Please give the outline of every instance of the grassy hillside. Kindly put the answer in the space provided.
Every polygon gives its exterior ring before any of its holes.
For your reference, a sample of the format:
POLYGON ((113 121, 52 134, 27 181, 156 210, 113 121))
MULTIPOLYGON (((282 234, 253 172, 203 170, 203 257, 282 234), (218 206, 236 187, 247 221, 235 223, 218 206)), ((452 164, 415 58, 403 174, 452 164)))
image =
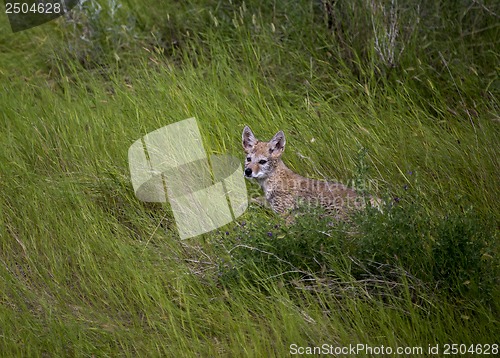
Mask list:
MULTIPOLYGON (((438 345, 442 355, 446 344, 457 343, 474 349, 500 343, 499 316, 500 139, 499 24, 500 7, 493 1, 419 1, 357 1, 327 5, 312 1, 261 2, 255 1, 187 1, 161 5, 151 0, 86 1, 63 19, 13 35, 6 17, 0 17, 0 321, 0 356, 285 356, 295 353, 294 347, 366 345, 370 347, 415 348, 415 355, 427 355, 429 347, 438 345), (196 116, 208 154, 229 154, 242 158, 241 131, 247 123, 260 139, 268 139, 281 128, 288 137, 284 160, 289 167, 306 176, 352 183, 386 200, 383 213, 369 209, 340 224, 306 208, 290 227, 270 210, 251 204, 246 213, 231 224, 196 238, 180 241, 169 205, 142 202, 135 198, 128 169, 127 150, 134 141, 159 127, 196 116)), ((251 198, 261 194, 256 183, 247 183, 251 198)))

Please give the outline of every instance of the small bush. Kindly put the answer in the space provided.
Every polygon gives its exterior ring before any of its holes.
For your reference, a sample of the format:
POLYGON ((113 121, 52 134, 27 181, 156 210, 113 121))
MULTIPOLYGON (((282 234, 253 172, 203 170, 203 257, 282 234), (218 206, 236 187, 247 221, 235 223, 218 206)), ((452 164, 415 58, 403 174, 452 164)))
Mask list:
POLYGON ((432 270, 433 279, 443 288, 459 295, 468 295, 481 298, 485 300, 493 298, 493 291, 498 279, 498 263, 495 262, 496 251, 495 247, 498 240, 495 236, 493 225, 484 224, 477 216, 469 215, 455 215, 447 217, 437 223, 433 230, 435 237, 432 247, 433 271, 432 270))
POLYGON ((448 294, 457 298, 466 297, 488 301, 492 299, 497 282, 498 266, 495 250, 495 233, 493 223, 483 222, 474 213, 456 214, 443 218, 433 217, 426 213, 417 202, 388 207, 382 212, 370 207, 355 216, 348 222, 336 222, 317 211, 305 208, 295 218, 293 224, 289 226, 273 221, 252 228, 244 232, 229 250, 231 254, 231 267, 222 274, 221 279, 226 284, 243 278, 259 287, 264 280, 279 279, 296 288, 299 282, 318 287, 337 287, 340 282, 378 282, 371 288, 379 290, 381 282, 385 282, 386 288, 393 287, 410 278, 428 287, 435 287, 438 294, 448 294))
POLYGON ((136 29, 136 21, 134 17, 122 9, 122 4, 117 0, 109 0, 105 2, 99 2, 95 0, 82 0, 72 10, 66 14, 62 23, 66 44, 62 53, 68 55, 71 60, 77 60, 85 69, 100 66, 119 61, 126 51, 137 47, 137 43, 141 36, 140 31, 136 29))
MULTIPOLYGON (((256 281, 272 277, 279 277, 289 281, 306 277, 311 278, 315 276, 338 274, 338 262, 333 258, 342 256, 343 247, 348 241, 343 239, 346 234, 340 226, 332 227, 332 219, 327 217, 318 218, 319 214, 317 211, 307 212, 302 208, 297 214, 292 225, 289 226, 280 219, 272 220, 264 225, 256 225, 242 234, 230 249, 233 262, 233 270, 237 271, 239 276, 248 278, 256 281)), ((230 274, 234 277, 234 271, 230 274)))
POLYGON ((360 231, 356 246, 356 256, 363 261, 369 261, 401 267, 430 286, 435 287, 441 292, 446 292, 456 297, 469 296, 488 300, 493 298, 492 293, 497 284, 498 270, 498 259, 495 252, 496 241, 494 223, 483 220, 474 212, 462 213, 452 213, 445 217, 434 217, 426 213, 418 203, 409 203, 394 207, 384 214, 371 210, 369 214, 358 217, 360 231))

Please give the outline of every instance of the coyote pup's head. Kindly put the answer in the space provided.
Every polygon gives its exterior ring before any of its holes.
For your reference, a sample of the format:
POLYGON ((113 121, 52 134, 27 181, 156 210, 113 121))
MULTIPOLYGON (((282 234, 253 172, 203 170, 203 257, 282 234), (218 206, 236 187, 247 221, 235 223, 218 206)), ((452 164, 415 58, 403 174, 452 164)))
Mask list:
POLYGON ((258 179, 262 180, 268 177, 273 172, 280 160, 280 158, 284 150, 286 141, 283 131, 279 131, 269 142, 262 142, 256 139, 253 133, 249 127, 245 126, 242 135, 242 142, 244 150, 247 153, 245 165, 245 177, 258 179))

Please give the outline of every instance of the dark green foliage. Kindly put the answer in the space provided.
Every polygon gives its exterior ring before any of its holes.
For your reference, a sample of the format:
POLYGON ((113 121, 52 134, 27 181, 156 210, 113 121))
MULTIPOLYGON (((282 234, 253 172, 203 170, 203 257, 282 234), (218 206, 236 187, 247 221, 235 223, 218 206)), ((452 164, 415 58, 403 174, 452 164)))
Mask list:
POLYGON ((234 260, 234 269, 244 276, 251 275, 256 272, 260 274, 257 279, 275 275, 287 280, 291 280, 305 276, 313 276, 325 270, 331 271, 331 258, 336 257, 342 258, 343 246, 348 244, 344 241, 345 233, 338 227, 332 230, 332 219, 327 217, 318 220, 318 214, 308 208, 307 212, 300 210, 296 215, 293 225, 288 226, 280 220, 272 224, 258 226, 240 236, 231 252, 234 260))
POLYGON ((490 220, 486 220, 469 213, 462 215, 452 215, 442 218, 441 222, 437 224, 434 230, 436 237, 432 246, 432 256, 433 260, 432 271, 433 277, 441 287, 464 296, 473 297, 479 297, 481 301, 485 301, 495 299, 494 291, 499 282, 500 273, 498 259, 498 244, 499 238, 496 234, 494 223, 490 220))
POLYGON ((414 204, 406 208, 402 205, 393 208, 388 214, 376 214, 370 219, 363 219, 357 250, 358 255, 368 260, 399 266, 441 292, 450 292, 453 296, 475 298, 481 301, 492 301, 492 293, 498 283, 498 264, 493 258, 496 254, 497 240, 494 223, 490 220, 485 220, 474 213, 451 213, 444 217, 431 216, 421 210, 414 204))
POLYGON ((404 273, 428 287, 433 287, 437 295, 449 294, 453 297, 492 304, 498 283, 499 271, 497 256, 497 240, 493 221, 484 221, 474 213, 449 214, 445 217, 432 216, 421 209, 421 203, 414 202, 386 206, 383 213, 373 208, 357 214, 348 222, 337 222, 309 208, 298 214, 292 226, 264 224, 242 235, 231 251, 232 255, 231 270, 224 272, 234 278, 240 275, 257 283, 268 278, 276 278, 290 283, 307 279, 309 283, 325 281, 352 280, 353 284, 358 280, 373 278, 387 281, 388 287, 392 280, 400 281, 403 277, 395 276, 395 272, 404 273))

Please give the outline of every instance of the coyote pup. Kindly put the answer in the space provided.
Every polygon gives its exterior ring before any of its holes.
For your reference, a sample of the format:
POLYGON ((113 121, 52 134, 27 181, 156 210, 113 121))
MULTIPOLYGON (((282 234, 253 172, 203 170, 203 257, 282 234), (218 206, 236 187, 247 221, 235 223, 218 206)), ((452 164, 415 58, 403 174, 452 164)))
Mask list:
POLYGON ((280 214, 284 214, 293 209, 300 203, 322 206, 329 214, 334 216, 338 219, 344 218, 351 209, 359 209, 365 206, 365 199, 350 188, 342 184, 316 180, 303 177, 293 172, 282 162, 281 157, 284 151, 286 142, 284 132, 280 131, 268 142, 259 141, 248 126, 245 126, 242 135, 243 150, 247 153, 244 173, 246 178, 252 178, 257 180, 264 192, 266 200, 274 211, 280 214))

